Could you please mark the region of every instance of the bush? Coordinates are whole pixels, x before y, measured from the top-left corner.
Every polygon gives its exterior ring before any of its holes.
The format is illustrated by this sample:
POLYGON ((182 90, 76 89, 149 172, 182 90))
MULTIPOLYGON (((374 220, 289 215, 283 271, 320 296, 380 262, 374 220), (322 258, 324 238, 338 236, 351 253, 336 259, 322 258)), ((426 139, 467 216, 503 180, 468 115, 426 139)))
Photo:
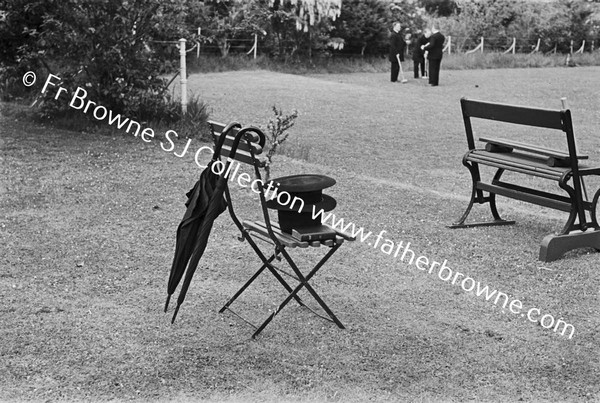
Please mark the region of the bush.
MULTIPOLYGON (((159 75, 167 68, 148 44, 162 32, 170 29, 178 19, 181 0, 168 2, 153 0, 135 3, 117 0, 107 0, 99 2, 89 2, 82 0, 67 0, 59 2, 12 0, 6 0, 6 21, 0 25, 0 38, 9 35, 14 44, 4 40, 0 41, 0 48, 5 66, 11 66, 15 71, 2 71, 2 78, 5 82, 7 75, 32 70, 40 77, 50 73, 62 78, 61 86, 73 94, 78 87, 84 88, 88 94, 87 98, 111 110, 141 121, 156 117, 170 101, 166 92, 166 81, 159 75)), ((56 88, 46 92, 42 106, 42 114, 46 117, 61 116, 69 108, 67 103, 53 99, 56 88)), ((168 34, 175 37, 183 34, 175 31, 168 34)), ((5 84, 6 90, 10 91, 15 89, 5 84)))
POLYGON ((166 103, 161 119, 157 124, 178 133, 179 138, 191 138, 196 137, 202 140, 212 141, 208 123, 209 116, 208 105, 201 100, 198 95, 193 95, 188 101, 186 113, 182 113, 180 101, 171 100, 166 103))

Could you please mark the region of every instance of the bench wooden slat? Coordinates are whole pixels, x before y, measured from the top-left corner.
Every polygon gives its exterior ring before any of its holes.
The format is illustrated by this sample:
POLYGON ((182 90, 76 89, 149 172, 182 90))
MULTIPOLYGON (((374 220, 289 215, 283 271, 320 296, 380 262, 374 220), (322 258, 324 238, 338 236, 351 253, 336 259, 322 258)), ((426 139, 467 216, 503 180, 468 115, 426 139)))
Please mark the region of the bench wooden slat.
POLYGON ((474 150, 469 152, 466 158, 469 161, 481 163, 499 168, 504 168, 510 170, 554 180, 558 180, 566 173, 570 171, 570 167, 551 167, 547 166, 544 159, 538 158, 528 155, 517 153, 501 154, 480 150, 474 150))
MULTIPOLYGON (((512 148, 537 154, 544 155, 550 157, 554 157, 560 159, 569 159, 570 155, 566 152, 548 148, 536 146, 520 142, 505 139, 497 138, 484 138, 480 137, 479 140, 480 141, 496 145, 512 148)), ((584 155, 577 155, 577 159, 588 159, 588 156, 584 155)))
POLYGON ((469 117, 479 118, 531 126, 563 130, 563 123, 561 111, 547 109, 516 106, 507 104, 486 102, 475 100, 471 100, 461 99, 463 114, 469 117))

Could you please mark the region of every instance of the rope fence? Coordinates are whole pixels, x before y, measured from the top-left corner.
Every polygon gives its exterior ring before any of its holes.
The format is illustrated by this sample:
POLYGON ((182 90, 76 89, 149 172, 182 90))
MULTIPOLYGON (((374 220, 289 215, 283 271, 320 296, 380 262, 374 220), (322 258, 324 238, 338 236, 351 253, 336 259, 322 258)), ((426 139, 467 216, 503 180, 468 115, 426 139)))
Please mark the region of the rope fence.
MULTIPOLYGON (((201 43, 201 29, 198 28, 198 39, 191 48, 186 49, 186 39, 182 38, 177 41, 151 41, 150 44, 169 45, 175 46, 179 51, 180 66, 178 71, 172 79, 170 83, 178 76, 180 77, 181 97, 181 110, 186 113, 188 101, 187 88, 186 55, 195 50, 197 59, 203 54, 218 54, 225 48, 227 52, 234 51, 238 53, 252 54, 256 60, 259 48, 270 48, 264 44, 264 35, 254 34, 251 39, 242 38, 228 39, 222 39, 219 44, 201 43)), ((447 34, 443 51, 448 54, 457 53, 469 54, 489 52, 497 52, 505 54, 516 54, 557 53, 559 43, 555 43, 553 48, 544 52, 541 50, 542 38, 535 40, 500 37, 496 38, 479 37, 477 42, 468 37, 455 37, 447 34), (501 41, 507 45, 500 45, 501 41), (470 49, 465 48, 470 45, 470 49)), ((595 40, 588 41, 584 40, 579 44, 570 39, 568 45, 569 55, 580 54, 597 50, 595 40)), ((297 43, 293 41, 281 41, 276 45, 297 49, 297 43)), ((346 57, 359 56, 359 54, 343 53, 336 51, 333 55, 346 57)), ((343 47, 336 42, 336 46, 330 46, 332 51, 336 49, 340 51, 343 47)), ((411 52, 408 45, 405 52, 411 52)))

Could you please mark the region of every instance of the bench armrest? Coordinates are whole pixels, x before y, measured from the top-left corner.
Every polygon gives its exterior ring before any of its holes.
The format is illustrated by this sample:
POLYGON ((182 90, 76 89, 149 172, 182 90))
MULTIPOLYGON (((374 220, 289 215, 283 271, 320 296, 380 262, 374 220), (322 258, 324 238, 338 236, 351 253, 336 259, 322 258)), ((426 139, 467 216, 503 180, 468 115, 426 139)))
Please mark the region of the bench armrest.
POLYGON ((598 175, 600 175, 600 168, 579 168, 579 176, 598 175))
MULTIPOLYGON (((511 152, 507 149, 515 149, 541 155, 560 160, 566 160, 570 158, 569 153, 562 151, 533 145, 510 140, 498 138, 479 138, 479 141, 488 143, 491 147, 501 152, 511 152), (505 150, 507 151, 500 151, 505 150)), ((588 159, 588 155, 577 155, 577 159, 588 159)), ((492 151, 491 149, 487 151, 492 151)))

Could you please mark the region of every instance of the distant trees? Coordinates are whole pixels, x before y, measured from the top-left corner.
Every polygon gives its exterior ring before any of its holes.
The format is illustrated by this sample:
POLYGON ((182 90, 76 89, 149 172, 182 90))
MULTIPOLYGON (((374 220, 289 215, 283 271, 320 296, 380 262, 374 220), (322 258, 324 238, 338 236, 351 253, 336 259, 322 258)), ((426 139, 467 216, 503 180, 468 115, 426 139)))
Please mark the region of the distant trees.
POLYGON ((362 55, 379 51, 382 43, 386 43, 389 33, 389 26, 392 15, 389 6, 378 0, 346 0, 344 4, 340 17, 335 23, 334 34, 339 37, 344 38, 346 49, 358 50, 362 55))
POLYGON ((420 0, 420 4, 430 15, 443 16, 449 16, 457 11, 457 6, 456 1, 452 0, 420 0))
POLYGON ((500 47, 505 46, 511 42, 513 37, 523 40, 529 39, 534 44, 540 37, 542 50, 547 51, 556 47, 557 51, 564 52, 569 51, 570 41, 580 43, 585 39, 589 40, 597 39, 597 31, 594 27, 594 22, 591 18, 594 10, 590 2, 573 0, 562 0, 554 2, 544 2, 508 0, 457 0, 457 6, 456 13, 441 20, 446 32, 451 34, 455 39, 460 38, 460 42, 454 42, 459 47, 471 47, 477 42, 479 37, 485 37, 487 43, 493 47, 500 47))

